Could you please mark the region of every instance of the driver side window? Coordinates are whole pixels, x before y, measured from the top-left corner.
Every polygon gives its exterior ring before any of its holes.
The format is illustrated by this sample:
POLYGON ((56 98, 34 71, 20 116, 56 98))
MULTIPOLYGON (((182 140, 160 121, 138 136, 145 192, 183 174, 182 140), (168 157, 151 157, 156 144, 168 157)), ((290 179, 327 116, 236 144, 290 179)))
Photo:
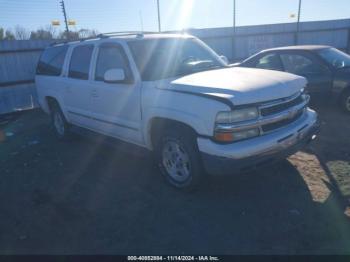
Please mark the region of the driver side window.
POLYGON ((113 69, 123 69, 127 80, 133 79, 126 55, 120 47, 114 44, 105 44, 100 46, 97 61, 96 63, 95 78, 96 81, 104 81, 104 75, 108 70, 113 69))

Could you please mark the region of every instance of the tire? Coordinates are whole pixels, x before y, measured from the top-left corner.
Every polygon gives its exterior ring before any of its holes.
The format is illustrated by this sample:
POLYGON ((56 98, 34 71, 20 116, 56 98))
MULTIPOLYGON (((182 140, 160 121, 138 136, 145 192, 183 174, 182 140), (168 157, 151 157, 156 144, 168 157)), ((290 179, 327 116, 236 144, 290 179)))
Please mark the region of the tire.
POLYGON ((341 95, 340 100, 340 105, 343 110, 347 113, 350 114, 350 90, 347 90, 341 95))
POLYGON ((195 135, 186 130, 179 132, 179 128, 172 128, 174 129, 165 131, 157 144, 155 150, 155 157, 157 165, 166 181, 171 185, 179 189, 186 191, 192 191, 199 186, 204 173, 203 171, 202 162, 196 142, 195 135))
POLYGON ((54 103, 50 106, 51 110, 51 121, 56 137, 61 140, 68 140, 70 137, 70 131, 69 133, 70 126, 66 120, 58 104, 56 103, 54 103))

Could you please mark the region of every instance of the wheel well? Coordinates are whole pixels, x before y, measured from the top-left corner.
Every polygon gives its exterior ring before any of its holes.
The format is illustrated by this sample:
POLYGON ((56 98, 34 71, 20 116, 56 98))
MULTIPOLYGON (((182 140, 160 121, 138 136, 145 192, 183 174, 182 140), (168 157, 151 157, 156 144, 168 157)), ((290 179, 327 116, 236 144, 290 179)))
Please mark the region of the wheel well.
POLYGON ((58 101, 53 97, 49 96, 47 96, 46 99, 47 104, 50 111, 51 111, 52 107, 55 105, 59 105, 58 101))
POLYGON ((162 134, 166 132, 166 130, 172 129, 176 129, 180 132, 184 132, 191 135, 196 136, 197 132, 190 126, 181 122, 174 120, 163 118, 153 118, 150 127, 150 137, 153 149, 159 140, 162 136, 162 134))

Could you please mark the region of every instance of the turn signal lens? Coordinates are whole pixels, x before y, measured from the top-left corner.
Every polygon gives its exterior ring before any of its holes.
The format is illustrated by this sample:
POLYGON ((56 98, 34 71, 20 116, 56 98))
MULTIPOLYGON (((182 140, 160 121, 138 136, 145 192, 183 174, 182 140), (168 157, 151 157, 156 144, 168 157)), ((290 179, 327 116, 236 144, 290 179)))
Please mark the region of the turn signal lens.
POLYGON ((231 133, 215 133, 215 140, 221 142, 232 142, 233 140, 233 134, 231 133))
POLYGON ((242 131, 232 132, 233 133, 223 132, 216 132, 214 138, 215 136, 215 140, 219 142, 233 142, 249 138, 259 136, 260 132, 258 128, 254 128, 256 129, 250 129, 242 131))

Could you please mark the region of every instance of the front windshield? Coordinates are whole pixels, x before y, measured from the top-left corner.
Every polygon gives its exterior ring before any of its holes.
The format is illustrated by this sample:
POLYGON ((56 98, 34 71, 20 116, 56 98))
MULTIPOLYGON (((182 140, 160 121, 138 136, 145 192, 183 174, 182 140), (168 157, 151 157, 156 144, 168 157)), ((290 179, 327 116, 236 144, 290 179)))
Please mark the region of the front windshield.
POLYGON ((134 60, 143 80, 148 81, 163 79, 179 76, 212 69, 223 67, 225 66, 219 57, 209 48, 196 39, 192 38, 169 38, 165 39, 153 39, 141 40, 129 42, 129 46, 131 50, 134 60))
POLYGON ((333 48, 329 48, 325 49, 322 49, 317 51, 320 56, 324 59, 330 64, 339 69, 339 68, 343 68, 350 67, 350 56, 343 52, 337 49, 333 48))

